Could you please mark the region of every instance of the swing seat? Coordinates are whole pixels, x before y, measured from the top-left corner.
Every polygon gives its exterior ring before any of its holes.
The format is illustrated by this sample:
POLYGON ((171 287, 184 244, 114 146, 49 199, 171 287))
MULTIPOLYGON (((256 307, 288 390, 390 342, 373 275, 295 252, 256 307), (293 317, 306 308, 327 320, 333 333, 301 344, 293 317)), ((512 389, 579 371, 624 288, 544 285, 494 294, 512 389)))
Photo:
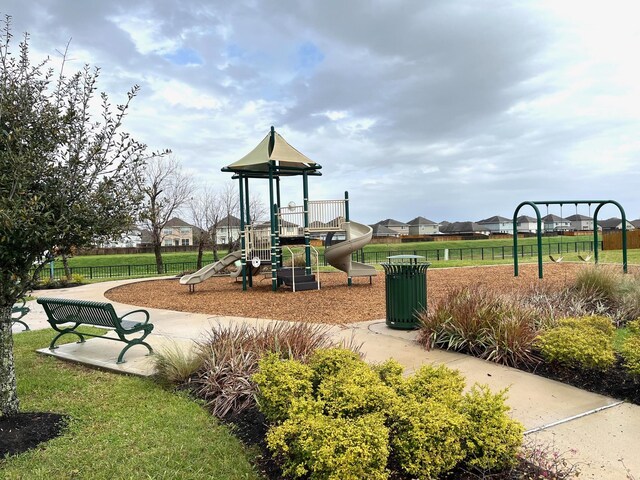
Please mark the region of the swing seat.
POLYGON ((563 258, 563 256, 558 257, 557 259, 555 258, 551 255, 549 255, 550 260, 556 263, 558 263, 562 262, 563 258))
POLYGON ((590 254, 585 257, 583 257, 580 255, 578 255, 578 257, 581 261, 586 262, 587 262, 591 259, 592 255, 590 254))

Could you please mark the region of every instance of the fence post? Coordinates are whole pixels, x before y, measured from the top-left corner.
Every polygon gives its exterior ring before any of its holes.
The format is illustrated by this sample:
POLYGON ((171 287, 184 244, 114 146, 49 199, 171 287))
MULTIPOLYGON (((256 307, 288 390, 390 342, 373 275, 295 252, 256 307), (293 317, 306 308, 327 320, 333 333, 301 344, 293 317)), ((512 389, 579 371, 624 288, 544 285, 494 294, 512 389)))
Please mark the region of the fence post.
POLYGON ((91 265, 89 268, 89 278, 92 279, 93 279, 93 268, 91 265))

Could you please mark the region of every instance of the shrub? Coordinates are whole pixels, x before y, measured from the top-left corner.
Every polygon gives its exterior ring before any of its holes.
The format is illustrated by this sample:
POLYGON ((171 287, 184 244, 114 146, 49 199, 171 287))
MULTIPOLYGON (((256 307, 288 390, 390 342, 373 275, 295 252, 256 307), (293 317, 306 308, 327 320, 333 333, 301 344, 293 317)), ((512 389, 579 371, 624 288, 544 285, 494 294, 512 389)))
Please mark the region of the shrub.
POLYGON ((640 375, 640 335, 636 333, 631 335, 624 341, 620 350, 624 365, 631 374, 640 375))
POLYGON ((640 335, 640 317, 639 319, 631 321, 627 324, 627 328, 628 328, 631 335, 640 335))
POLYGON ((419 479, 432 479, 455 468, 466 456, 462 439, 467 428, 467 421, 464 415, 445 404, 435 400, 420 401, 414 398, 402 399, 389 418, 391 432, 390 443, 394 463, 398 464, 405 473, 419 479))
POLYGON ((155 365, 155 375, 161 382, 172 384, 181 384, 188 383, 193 375, 200 369, 203 363, 202 357, 198 355, 191 349, 173 342, 168 344, 155 352, 156 354, 152 357, 155 365))
POLYGON ((358 363, 349 365, 331 374, 325 375, 319 383, 316 394, 318 399, 324 403, 326 414, 335 417, 347 417, 351 418, 370 413, 383 412, 390 408, 396 397, 395 391, 383 383, 375 371, 364 362, 358 360, 358 363))
POLYGON ((517 460, 517 454, 522 443, 524 427, 518 422, 511 419, 507 414, 509 408, 505 403, 507 390, 494 394, 485 386, 475 386, 462 398, 461 410, 468 420, 465 442, 467 453, 466 465, 481 471, 505 469, 514 465, 517 460))
POLYGON ((611 268, 598 266, 593 267, 581 269, 576 276, 573 286, 573 288, 592 303, 600 302, 609 307, 614 306, 621 292, 622 278, 620 274, 611 268))
POLYGON ((294 478, 304 477, 313 480, 317 479, 336 480, 356 480, 365 479, 382 480, 388 478, 389 473, 386 468, 389 451, 388 440, 389 432, 384 423, 384 416, 379 414, 371 414, 353 418, 333 418, 325 415, 295 416, 270 429, 267 435, 267 446, 280 461, 283 466, 283 473, 294 478))
POLYGON ((449 405, 453 405, 460 400, 462 392, 465 386, 465 381, 459 371, 451 369, 443 365, 436 367, 434 366, 424 365, 416 371, 413 375, 406 379, 402 387, 401 391, 404 396, 416 398, 417 400, 426 399, 430 399, 445 403, 449 405))
POLYGON ((569 319, 566 324, 548 330, 540 335, 537 341, 537 345, 545 359, 550 362, 557 362, 564 365, 582 367, 590 369, 606 369, 612 366, 616 360, 613 348, 613 336, 604 332, 600 329, 588 324, 595 317, 587 317, 583 319, 569 319))
POLYGON ((421 328, 418 341, 428 348, 437 347, 459 351, 499 363, 514 366, 531 363, 535 359, 531 350, 537 334, 536 326, 540 321, 539 314, 532 308, 524 306, 514 299, 499 295, 489 290, 475 286, 462 288, 454 291, 445 299, 439 302, 434 309, 421 315, 421 328))
POLYGON ((352 352, 341 349, 322 349, 310 357, 308 366, 293 360, 283 360, 273 353, 259 361, 260 371, 253 377, 259 387, 259 407, 272 424, 267 435, 267 446, 289 476, 321 479, 336 478, 387 478, 387 456, 394 475, 398 473, 421 479, 435 478, 458 467, 479 470, 508 466, 515 462, 517 447, 522 439, 522 426, 506 416, 505 391, 493 396, 486 387, 476 387, 463 396, 464 380, 460 373, 443 366, 423 366, 413 375, 404 380, 402 366, 393 360, 371 367, 352 352))
POLYGON ((350 368, 361 363, 361 359, 360 355, 352 350, 344 348, 318 348, 308 360, 309 365, 314 372, 314 387, 317 387, 321 380, 327 377, 334 376, 340 371, 346 368, 350 368))
POLYGON ((559 320, 558 325, 573 328, 593 327, 606 335, 611 336, 615 332, 615 328, 610 318, 603 316, 594 315, 584 316, 585 317, 576 318, 570 317, 559 320))
POLYGON ((259 389, 257 399, 260 410, 270 422, 275 423, 281 422, 287 419, 292 399, 311 400, 313 372, 310 367, 292 359, 284 360, 272 352, 259 360, 259 371, 251 377, 259 389))
POLYGON ((374 365, 371 367, 377 374, 383 383, 388 386, 397 389, 401 388, 404 381, 403 377, 404 367, 397 361, 393 359, 390 359, 380 364, 374 365))

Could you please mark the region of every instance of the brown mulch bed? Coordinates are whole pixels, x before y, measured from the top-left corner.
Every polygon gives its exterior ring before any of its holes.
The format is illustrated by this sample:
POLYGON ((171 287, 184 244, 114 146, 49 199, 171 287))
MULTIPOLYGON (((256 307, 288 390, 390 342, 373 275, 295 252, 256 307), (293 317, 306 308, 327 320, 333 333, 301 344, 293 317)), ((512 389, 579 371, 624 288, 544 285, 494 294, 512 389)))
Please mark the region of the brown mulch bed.
MULTIPOLYGON (((179 284, 177 279, 146 281, 126 285, 109 290, 106 295, 110 300, 138 306, 208 314, 296 321, 307 321, 332 324, 341 324, 385 318, 385 289, 384 272, 379 272, 370 286, 367 278, 356 278, 352 287, 347 287, 345 273, 321 273, 322 290, 293 293, 282 289, 272 293, 270 277, 254 282, 254 287, 243 293, 241 284, 226 277, 211 278, 196 287, 195 293, 190 294, 187 287, 179 284)), ((520 265, 520 277, 514 277, 512 265, 434 269, 428 270, 428 302, 431 307, 455 288, 467 285, 481 285, 503 292, 525 289, 538 282, 559 288, 572 281, 578 270, 586 266, 581 264, 565 263, 561 264, 544 264, 544 279, 539 280, 537 276, 537 264, 520 265)))

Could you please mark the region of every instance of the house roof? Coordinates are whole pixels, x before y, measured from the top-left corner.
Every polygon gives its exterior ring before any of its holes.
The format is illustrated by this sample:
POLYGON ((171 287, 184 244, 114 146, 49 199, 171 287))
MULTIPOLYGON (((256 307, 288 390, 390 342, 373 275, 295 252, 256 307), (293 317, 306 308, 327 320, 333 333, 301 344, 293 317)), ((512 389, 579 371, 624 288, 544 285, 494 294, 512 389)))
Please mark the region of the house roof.
POLYGON ((527 222, 532 223, 537 222, 537 219, 536 218, 525 215, 524 215, 517 217, 517 223, 527 222))
POLYGON ((567 220, 574 221, 588 221, 592 220, 592 217, 580 214, 576 214, 566 217, 567 220))
POLYGON ((603 220, 599 220, 598 222, 601 227, 606 228, 614 228, 618 226, 619 225, 621 225, 622 221, 620 218, 615 217, 611 217, 611 218, 603 220))
POLYGON ((408 222, 406 223, 411 226, 428 225, 437 225, 437 223, 433 221, 420 216, 419 216, 408 222))
POLYGON ((493 216, 486 219, 478 221, 477 223, 482 225, 483 224, 491 224, 508 222, 511 220, 510 219, 500 216, 493 216))
POLYGON ((469 233, 486 231, 486 229, 477 223, 469 221, 462 222, 454 222, 440 228, 441 233, 469 233))
POLYGON ((388 227, 398 227, 407 226, 407 224, 403 222, 398 221, 394 219, 386 219, 376 223, 376 225, 382 225, 388 227))
POLYGON ((640 219, 637 219, 630 222, 635 227, 639 229, 640 229, 640 219))
POLYGON ((395 235, 398 233, 381 224, 373 224, 375 225, 371 225, 371 226, 373 230, 373 235, 376 236, 382 236, 395 235))
POLYGON ((543 217, 542 216, 542 221, 547 222, 567 222, 567 219, 558 216, 553 214, 550 214, 543 217))
POLYGON ((228 215, 218 221, 215 225, 217 227, 226 227, 228 226, 233 227, 239 227, 240 225, 240 219, 232 215, 228 215))
POLYGON ((168 222, 164 225, 167 227, 189 227, 193 228, 193 225, 192 225, 177 217, 174 217, 167 221, 168 222))

